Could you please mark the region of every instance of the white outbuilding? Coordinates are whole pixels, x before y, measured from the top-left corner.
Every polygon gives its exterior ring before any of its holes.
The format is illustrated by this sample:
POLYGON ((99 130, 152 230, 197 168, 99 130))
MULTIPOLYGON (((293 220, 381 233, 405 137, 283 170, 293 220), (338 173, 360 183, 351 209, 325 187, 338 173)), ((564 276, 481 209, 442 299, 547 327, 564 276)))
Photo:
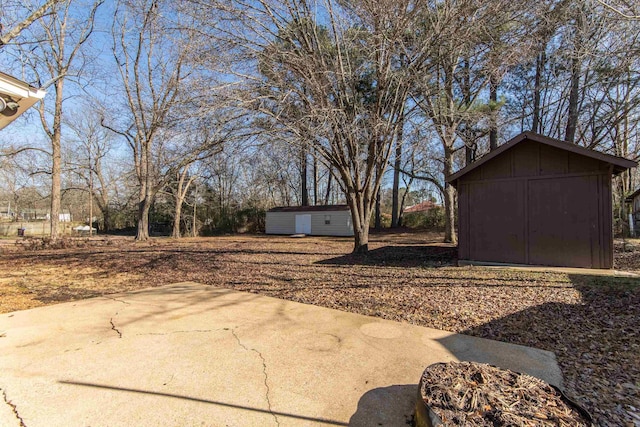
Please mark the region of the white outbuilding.
POLYGON ((266 234, 272 234, 289 235, 298 234, 322 236, 354 236, 350 208, 346 205, 323 205, 325 206, 277 207, 270 210, 266 213, 266 223, 265 230, 266 234))

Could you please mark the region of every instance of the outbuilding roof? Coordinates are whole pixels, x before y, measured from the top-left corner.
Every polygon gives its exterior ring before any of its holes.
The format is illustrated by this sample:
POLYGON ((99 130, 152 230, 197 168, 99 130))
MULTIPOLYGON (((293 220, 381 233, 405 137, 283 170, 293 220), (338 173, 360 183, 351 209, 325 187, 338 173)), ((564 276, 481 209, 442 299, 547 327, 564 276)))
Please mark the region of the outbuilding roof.
POLYGON ((424 202, 410 206, 404 209, 404 213, 426 212, 439 206, 435 202, 431 201, 426 201, 424 202))
POLYGON ((637 162, 624 158, 603 153, 582 147, 578 145, 564 141, 548 137, 532 132, 524 132, 513 138, 503 145, 487 154, 479 159, 446 178, 447 182, 452 183, 467 174, 518 144, 526 140, 533 141, 601 161, 612 165, 614 176, 630 168, 637 166, 637 162))
POLYGON ((324 212, 329 211, 349 211, 350 209, 348 205, 319 205, 315 206, 289 206, 275 207, 269 210, 269 212, 315 212, 320 211, 324 212))

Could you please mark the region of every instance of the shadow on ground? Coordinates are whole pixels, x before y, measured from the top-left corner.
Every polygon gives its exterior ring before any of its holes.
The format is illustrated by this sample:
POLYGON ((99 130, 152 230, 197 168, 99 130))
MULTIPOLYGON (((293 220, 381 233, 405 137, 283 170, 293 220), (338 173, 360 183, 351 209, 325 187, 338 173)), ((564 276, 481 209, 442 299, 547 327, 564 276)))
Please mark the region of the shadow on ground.
POLYGON ((461 332, 469 335, 544 349, 555 353, 564 376, 564 385, 569 396, 574 398, 591 413, 600 425, 623 425, 633 419, 629 405, 637 408, 640 401, 640 390, 637 385, 637 380, 640 376, 640 337, 637 314, 640 310, 640 278, 605 277, 580 275, 568 275, 573 285, 581 294, 582 304, 547 303, 529 308, 461 332))
POLYGON ((327 425, 347 426, 347 424, 339 421, 323 418, 311 417, 303 415, 277 411, 253 407, 215 400, 195 397, 184 395, 131 388, 126 388, 117 386, 73 381, 57 381, 61 384, 94 388, 112 391, 129 393, 150 395, 174 399, 178 399, 236 409, 243 411, 264 413, 273 415, 275 418, 279 417, 290 418, 302 422, 321 423, 327 425))
POLYGON ((413 426, 413 415, 418 389, 418 384, 419 378, 416 378, 416 384, 402 385, 394 385, 386 387, 375 388, 367 392, 360 398, 356 411, 350 419, 349 426, 354 427, 387 426, 397 427, 406 425, 413 426))
POLYGON ((349 254, 316 262, 316 264, 337 265, 368 265, 398 267, 434 267, 451 266, 456 265, 457 259, 457 247, 438 245, 423 245, 407 246, 393 245, 371 250, 366 254, 362 255, 358 254, 349 254))

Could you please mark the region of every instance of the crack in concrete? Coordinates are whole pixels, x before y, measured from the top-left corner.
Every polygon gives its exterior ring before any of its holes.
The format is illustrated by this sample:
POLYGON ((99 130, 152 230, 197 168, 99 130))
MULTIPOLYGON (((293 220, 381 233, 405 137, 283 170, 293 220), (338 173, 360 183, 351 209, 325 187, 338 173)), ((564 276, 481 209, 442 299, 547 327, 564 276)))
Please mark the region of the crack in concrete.
POLYGON ((197 329, 195 330, 183 330, 173 331, 161 333, 144 333, 136 334, 136 336, 145 336, 149 335, 156 336, 163 336, 172 334, 185 333, 208 333, 213 332, 218 330, 211 329, 207 330, 201 330, 197 329))
POLYGON ((2 389, 2 393, 4 401, 7 405, 11 407, 13 413, 18 420, 20 424, 20 427, 26 427, 26 423, 25 425, 23 418, 20 415, 17 409, 17 406, 10 401, 7 396, 6 391, 5 389, 2 389))
MULTIPOLYGON (((122 334, 121 331, 118 330, 113 322, 113 318, 110 319, 111 329, 113 330, 118 334, 119 338, 122 338, 122 334)), ((117 313, 116 314, 117 316, 117 313)))
POLYGON ((263 366, 264 382, 266 390, 265 398, 266 398, 268 409, 272 416, 273 416, 277 426, 280 426, 279 420, 276 414, 273 412, 270 399, 270 388, 268 384, 268 378, 266 362, 263 356, 259 351, 254 348, 249 348, 243 344, 236 333, 234 329, 223 328, 226 330, 230 330, 232 334, 238 342, 238 345, 247 351, 251 351, 257 354, 260 358, 263 366))
POLYGON ((131 305, 131 303, 127 302, 126 301, 111 297, 107 296, 103 296, 104 298, 109 299, 113 301, 122 303, 127 305, 131 305))

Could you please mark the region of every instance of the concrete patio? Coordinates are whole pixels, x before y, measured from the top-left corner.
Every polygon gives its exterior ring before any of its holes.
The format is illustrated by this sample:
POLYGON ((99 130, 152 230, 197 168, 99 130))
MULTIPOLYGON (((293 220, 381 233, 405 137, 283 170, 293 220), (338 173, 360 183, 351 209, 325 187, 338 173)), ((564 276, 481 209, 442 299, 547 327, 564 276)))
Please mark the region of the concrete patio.
POLYGON ((525 372, 561 386, 562 377, 554 355, 550 352, 262 296, 191 283, 181 283, 134 292, 68 303, 0 315, 0 390, 5 402, 0 402, 0 425, 5 426, 309 426, 331 425, 346 426, 403 426, 411 416, 419 379, 424 368, 432 363, 459 360, 473 360, 525 372))

